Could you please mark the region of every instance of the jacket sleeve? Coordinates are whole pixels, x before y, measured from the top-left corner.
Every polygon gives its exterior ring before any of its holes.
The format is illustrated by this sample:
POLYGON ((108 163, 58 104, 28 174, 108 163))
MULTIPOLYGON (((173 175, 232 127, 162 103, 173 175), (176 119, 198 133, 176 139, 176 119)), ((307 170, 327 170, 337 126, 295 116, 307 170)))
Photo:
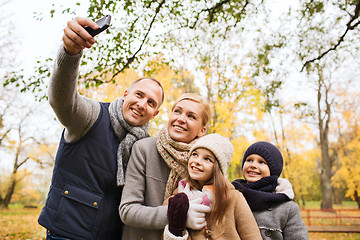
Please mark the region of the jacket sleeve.
POLYGON ((285 226, 283 230, 283 233, 284 239, 291 240, 308 240, 309 238, 308 231, 301 217, 301 214, 299 206, 295 203, 293 202, 289 211, 288 218, 285 226))
POLYGON ((70 142, 77 140, 83 136, 91 127, 96 121, 100 111, 100 106, 97 101, 81 96, 77 91, 77 82, 79 67, 79 63, 83 52, 73 56, 68 55, 65 50, 62 44, 56 58, 51 76, 49 88, 49 102, 61 124, 66 128, 65 133, 65 139, 70 142))
POLYGON ((187 230, 185 228, 184 235, 182 236, 176 236, 170 232, 169 228, 168 230, 168 225, 166 225, 164 230, 163 239, 164 240, 185 240, 190 239, 189 236, 189 234, 187 230))
POLYGON ((147 155, 142 150, 142 145, 136 142, 133 146, 126 172, 125 185, 123 189, 121 202, 119 208, 120 217, 125 224, 133 227, 149 229, 163 229, 167 223, 167 206, 163 206, 160 202, 159 206, 146 206, 144 196, 145 196, 146 170, 147 155))
POLYGON ((252 213, 250 208, 247 203, 246 200, 242 194, 236 190, 236 203, 234 214, 236 227, 240 237, 243 240, 262 240, 261 234, 255 219, 252 213))

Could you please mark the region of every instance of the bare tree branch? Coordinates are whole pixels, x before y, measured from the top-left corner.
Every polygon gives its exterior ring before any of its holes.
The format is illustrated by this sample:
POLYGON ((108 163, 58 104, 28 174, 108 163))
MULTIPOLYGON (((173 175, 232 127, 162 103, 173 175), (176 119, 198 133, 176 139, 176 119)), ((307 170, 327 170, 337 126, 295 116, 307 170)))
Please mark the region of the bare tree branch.
POLYGON ((0 141, 0 147, 2 143, 2 142, 6 137, 7 135, 11 130, 12 129, 7 129, 7 131, 1 136, 0 141))
POLYGON ((360 1, 357 2, 354 14, 346 25, 346 29, 342 36, 341 35, 337 42, 337 43, 324 52, 322 53, 317 57, 307 61, 303 64, 301 71, 302 72, 307 65, 321 59, 322 58, 327 54, 332 51, 336 50, 339 45, 343 42, 346 35, 350 30, 354 30, 360 23, 359 17, 360 7, 360 1), (356 22, 354 21, 359 20, 356 22))
POLYGON ((130 57, 122 68, 114 74, 113 74, 112 78, 108 81, 106 82, 111 82, 116 76, 130 65, 135 59, 137 55, 141 50, 146 41, 154 23, 157 17, 157 16, 161 9, 163 5, 167 1, 163 0, 158 6, 155 11, 155 13, 150 24, 148 29, 137 51, 130 57))
MULTIPOLYGON (((140 46, 138 48, 131 57, 128 58, 122 68, 115 72, 109 80, 102 79, 96 78, 91 78, 85 79, 85 82, 95 82, 96 84, 100 84, 112 82, 116 76, 125 70, 137 57, 137 56, 142 49, 146 42, 154 24, 157 17, 166 1, 162 0, 159 4, 155 10, 154 15, 150 23, 146 33, 144 37, 141 42, 140 46)), ((233 0, 221 0, 215 4, 211 7, 200 10, 195 18, 195 22, 191 25, 184 25, 179 28, 184 28, 189 27, 187 28, 193 29, 195 28, 200 18, 201 13, 207 12, 209 17, 208 22, 209 23, 213 22, 213 20, 217 12, 219 12, 224 5, 231 2, 233 0)), ((244 1, 243 7, 239 10, 241 14, 245 12, 246 7, 248 6, 249 2, 248 0, 244 1)))
POLYGON ((219 9, 225 4, 231 1, 229 0, 224 0, 222 1, 221 1, 217 3, 211 8, 205 9, 209 14, 209 21, 207 22, 211 23, 213 20, 215 14, 218 9, 219 9))
MULTIPOLYGON (((209 16, 209 20, 208 23, 211 23, 213 20, 214 16, 217 11, 218 10, 225 4, 231 2, 231 0, 224 0, 215 4, 213 7, 201 10, 197 15, 196 20, 193 24, 194 25, 188 26, 190 29, 194 29, 196 26, 200 18, 201 13, 206 12, 208 12, 209 16)), ((249 2, 250 1, 245 1, 245 3, 240 11, 242 13, 244 13, 247 6, 248 6, 249 2)))
POLYGON ((27 157, 16 166, 19 168, 24 164, 31 158, 29 157, 27 157))
MULTIPOLYGON (((163 0, 158 6, 155 11, 155 13, 152 19, 145 35, 143 39, 142 40, 140 45, 136 51, 132 56, 128 58, 126 62, 123 66, 122 68, 112 75, 112 77, 108 80, 99 79, 93 78, 86 79, 85 82, 95 82, 98 84, 108 83, 113 81, 116 76, 122 72, 127 68, 128 68, 131 63, 136 59, 137 55, 141 50, 145 43, 156 19, 163 5, 167 1, 163 0)), ((136 22, 135 20, 133 24, 136 22)))
MULTIPOLYGON (((3 110, 2 109, 2 114, 0 116, 0 130, 4 128, 4 118, 7 112, 10 108, 10 104, 7 104, 3 110)), ((1 147, 2 142, 6 137, 8 133, 13 129, 9 128, 3 133, 2 134, 0 138, 0 145, 1 147)))

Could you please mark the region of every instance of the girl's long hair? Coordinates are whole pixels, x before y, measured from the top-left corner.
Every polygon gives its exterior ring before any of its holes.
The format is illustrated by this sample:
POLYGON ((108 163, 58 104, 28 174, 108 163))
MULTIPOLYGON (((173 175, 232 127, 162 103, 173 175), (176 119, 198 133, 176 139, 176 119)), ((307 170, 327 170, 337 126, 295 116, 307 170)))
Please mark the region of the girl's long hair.
MULTIPOLYGON (((213 174, 213 178, 204 184, 204 186, 207 185, 213 184, 214 186, 215 200, 212 204, 211 211, 207 218, 208 219, 210 218, 215 220, 216 224, 222 224, 222 223, 224 219, 224 214, 226 209, 228 205, 229 197, 229 191, 226 182, 227 181, 224 176, 220 168, 218 161, 216 160, 214 163, 213 174)), ((198 183, 198 181, 191 179, 189 175, 188 174, 187 180, 191 187, 193 187, 201 191, 202 190, 202 186, 198 183)))

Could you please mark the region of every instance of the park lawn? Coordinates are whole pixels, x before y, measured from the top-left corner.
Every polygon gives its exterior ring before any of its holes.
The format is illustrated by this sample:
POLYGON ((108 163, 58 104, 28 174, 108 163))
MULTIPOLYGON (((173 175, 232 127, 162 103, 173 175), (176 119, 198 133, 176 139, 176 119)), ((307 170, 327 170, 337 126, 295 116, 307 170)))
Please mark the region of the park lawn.
MULTIPOLYGON (((37 219, 39 215, 41 210, 41 206, 35 209, 28 209, 21 206, 10 206, 10 209, 0 209, 0 239, 5 240, 18 240, 22 239, 31 240, 45 240, 46 236, 45 229, 40 226, 37 222, 37 219)), ((311 240, 360 240, 360 233, 318 233, 310 232, 309 235, 311 240)), ((356 209, 356 204, 351 204, 346 203, 345 206, 347 208, 353 208, 354 205, 356 209)), ((311 208, 319 208, 317 203, 312 203, 311 208)), ((343 206, 334 206, 335 208, 339 207, 343 208, 343 206)))
MULTIPOLYGON (((343 201, 341 205, 335 204, 333 204, 333 208, 336 209, 357 209, 357 203, 354 201, 343 201)), ((305 208, 303 209, 320 209, 320 201, 306 201, 305 204, 305 208)), ((302 208, 301 202, 297 204, 302 208)))
POLYGON ((46 230, 38 224, 37 219, 41 211, 41 207, 34 209, 28 209, 21 206, 10 206, 9 209, 0 209, 0 239, 5 240, 18 240, 22 239, 31 240, 45 240, 46 236, 46 230))
POLYGON ((360 240, 360 233, 320 233, 310 232, 309 235, 310 240, 360 240))

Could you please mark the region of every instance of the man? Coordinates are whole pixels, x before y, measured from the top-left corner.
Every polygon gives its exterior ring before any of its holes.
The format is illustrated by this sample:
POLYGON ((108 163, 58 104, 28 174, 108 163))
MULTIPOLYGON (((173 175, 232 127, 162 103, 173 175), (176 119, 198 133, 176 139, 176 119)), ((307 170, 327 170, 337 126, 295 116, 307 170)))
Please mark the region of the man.
POLYGON ((142 78, 137 80, 125 91, 123 96, 110 103, 103 103, 81 96, 76 89, 79 64, 84 48, 89 48, 95 43, 94 39, 84 28, 88 26, 94 29, 98 28, 97 24, 89 19, 78 17, 68 23, 64 30, 63 43, 59 51, 51 78, 49 89, 49 101, 56 115, 65 128, 61 138, 55 162, 51 184, 46 203, 38 219, 39 223, 47 229, 47 239, 121 239, 122 225, 118 212, 124 180, 125 172, 131 149, 134 142, 148 136, 148 122, 158 114, 159 108, 163 101, 164 95, 161 84, 153 78, 142 78))

